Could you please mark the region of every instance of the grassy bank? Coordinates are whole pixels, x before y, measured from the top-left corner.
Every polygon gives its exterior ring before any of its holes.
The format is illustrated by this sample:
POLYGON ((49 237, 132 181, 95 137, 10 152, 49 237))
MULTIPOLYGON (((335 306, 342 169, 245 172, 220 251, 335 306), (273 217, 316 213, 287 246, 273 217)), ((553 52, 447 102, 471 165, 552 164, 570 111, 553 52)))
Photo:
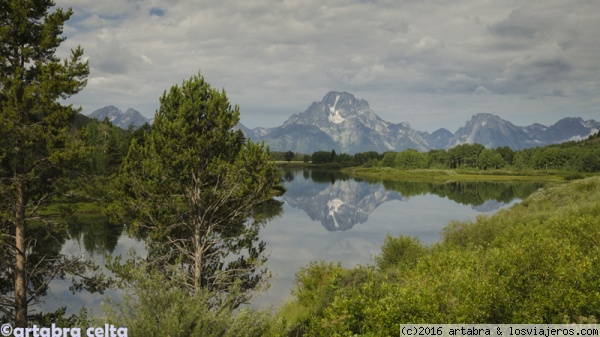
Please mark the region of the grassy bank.
POLYGON ((377 336, 396 335, 401 323, 592 323, 600 316, 600 223, 600 177, 591 177, 539 190, 521 203, 490 217, 482 216, 473 221, 458 221, 450 223, 443 231, 441 241, 431 246, 422 245, 417 239, 409 237, 388 237, 373 265, 346 269, 339 265, 322 262, 314 262, 299 271, 296 280, 295 299, 284 306, 278 313, 278 319, 287 325, 287 336, 377 336))
MULTIPOLYGON (((430 169, 408 170, 402 170, 386 167, 352 167, 340 169, 343 172, 361 178, 374 178, 386 180, 396 180, 417 181, 440 182, 467 181, 534 181, 563 182, 571 176, 575 176, 572 172, 556 171, 545 171, 535 170, 521 171, 499 170, 480 171, 474 170, 452 170, 430 169)), ((583 175, 579 175, 576 177, 583 177, 583 175)))
POLYGON ((275 165, 278 167, 287 168, 306 168, 329 169, 339 169, 343 167, 341 164, 337 163, 332 163, 318 164, 308 163, 301 161, 289 161, 291 162, 283 161, 275 161, 275 165))

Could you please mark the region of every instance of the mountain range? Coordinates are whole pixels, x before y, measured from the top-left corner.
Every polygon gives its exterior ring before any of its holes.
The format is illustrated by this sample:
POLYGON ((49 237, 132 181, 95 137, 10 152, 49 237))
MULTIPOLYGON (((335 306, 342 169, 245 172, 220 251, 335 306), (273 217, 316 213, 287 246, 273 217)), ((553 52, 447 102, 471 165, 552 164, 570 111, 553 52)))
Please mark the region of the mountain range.
POLYGON ((148 119, 141 115, 141 113, 134 109, 130 108, 123 112, 116 107, 111 105, 94 111, 88 117, 96 119, 102 121, 107 119, 114 125, 119 127, 123 129, 127 129, 131 126, 134 128, 138 128, 146 123, 152 123, 152 119, 148 119))
MULTIPOLYGON (((400 151, 411 148, 421 151, 427 151, 431 149, 447 149, 462 144, 480 143, 487 148, 507 146, 515 150, 582 139, 600 130, 600 122, 574 117, 563 118, 551 126, 547 126, 537 123, 527 126, 517 126, 495 115, 487 113, 476 114, 454 133, 444 128, 439 129, 431 133, 415 130, 408 122, 394 123, 383 120, 370 107, 367 101, 355 98, 351 93, 334 91, 326 94, 321 101, 312 103, 304 112, 292 115, 280 126, 272 128, 259 127, 250 129, 240 123, 235 127, 241 130, 246 137, 254 141, 264 141, 272 151, 289 151, 310 154, 316 151, 332 151, 350 153, 373 151, 381 153, 388 151, 400 151)), ((101 120, 107 118, 114 125, 126 129, 131 125, 136 129, 145 123, 152 123, 152 119, 147 119, 134 109, 130 108, 124 112, 113 106, 107 106, 93 112, 89 117, 101 120)))
POLYGON ((313 102, 304 112, 293 115, 280 126, 272 128, 260 128, 249 129, 240 123, 236 126, 252 141, 264 141, 272 151, 291 151, 299 153, 312 153, 316 151, 332 151, 351 153, 370 151, 384 152, 389 151, 400 151, 411 148, 421 151, 427 151, 431 149, 446 149, 462 144, 480 143, 487 148, 508 146, 514 150, 582 139, 600 130, 600 123, 593 120, 585 121, 581 118, 565 118, 550 126, 545 126, 537 123, 527 126, 517 126, 493 114, 481 113, 475 115, 454 133, 442 128, 431 133, 414 130, 409 123, 393 123, 385 121, 374 113, 367 101, 355 98, 351 93, 333 91, 326 94, 320 102, 313 102))

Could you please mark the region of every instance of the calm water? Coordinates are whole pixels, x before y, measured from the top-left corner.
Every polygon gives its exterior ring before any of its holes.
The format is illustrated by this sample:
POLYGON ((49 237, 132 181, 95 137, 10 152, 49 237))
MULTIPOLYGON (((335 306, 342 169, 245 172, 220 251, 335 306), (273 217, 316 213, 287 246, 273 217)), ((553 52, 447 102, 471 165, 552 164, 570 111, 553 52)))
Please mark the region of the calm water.
MULTIPOLYGON (((418 237, 423 243, 433 243, 439 240, 442 228, 451 220, 470 220, 481 214, 492 214, 499 209, 508 207, 526 197, 544 184, 542 183, 464 183, 442 184, 378 181, 370 182, 357 180, 334 171, 300 170, 285 171, 283 175, 287 191, 285 195, 279 198, 283 203, 283 213, 269 222, 261 232, 262 239, 267 243, 270 254, 267 266, 273 273, 270 290, 256 299, 254 306, 279 305, 289 298, 295 274, 301 267, 314 260, 339 261, 346 267, 371 263, 373 255, 377 255, 386 235, 408 235, 418 237)), ((91 255, 99 264, 103 264, 103 252, 125 255, 130 248, 143 253, 143 242, 123 235, 119 226, 108 225, 104 219, 87 216, 72 230, 75 239, 67 240, 61 251, 76 254, 91 255)), ((47 310, 66 305, 72 314, 84 305, 93 309, 95 313, 100 313, 100 303, 106 295, 119 296, 112 292, 102 295, 82 293, 72 295, 68 288, 69 282, 53 282, 51 295, 43 307, 47 310)))

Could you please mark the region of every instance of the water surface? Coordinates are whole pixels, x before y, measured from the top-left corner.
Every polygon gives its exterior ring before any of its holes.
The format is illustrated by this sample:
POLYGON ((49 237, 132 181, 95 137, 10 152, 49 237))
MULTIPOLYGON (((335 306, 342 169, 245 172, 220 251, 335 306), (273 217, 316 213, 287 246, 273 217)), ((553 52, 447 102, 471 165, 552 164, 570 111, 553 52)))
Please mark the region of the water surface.
MULTIPOLYGON (((269 255, 267 266, 273 274, 269 291, 257 298, 253 305, 258 307, 277 306, 289 299, 295 273, 310 261, 321 260, 339 262, 345 267, 371 263, 374 255, 378 253, 386 236, 410 235, 419 238, 423 243, 432 244, 440 239, 440 231, 451 220, 473 220, 477 215, 484 214, 490 215, 519 201, 544 185, 543 183, 520 182, 493 183, 489 182, 436 184, 423 182, 389 181, 367 182, 333 171, 299 169, 283 171, 284 184, 287 191, 279 200, 283 202, 283 213, 270 221, 262 230, 260 236, 268 245, 269 255)), ((130 248, 143 254, 144 243, 124 234, 121 226, 111 225, 101 216, 83 216, 71 232, 73 237, 65 242, 61 252, 89 256, 100 264, 104 263, 103 252, 115 255, 125 255, 130 248)), ((66 305, 71 313, 76 313, 83 304, 98 313, 104 295, 81 293, 74 295, 68 290, 69 282, 56 282, 52 283, 52 293, 44 306, 45 311, 66 305)), ((118 297, 117 293, 111 291, 106 295, 118 297)))
POLYGON ((335 171, 303 170, 286 170, 283 175, 287 192, 281 198, 284 202, 283 215, 271 221, 261 232, 261 237, 270 245, 270 255, 267 265, 273 273, 270 290, 255 302, 257 306, 272 304, 276 306, 289 298, 295 273, 310 261, 320 260, 340 262, 345 268, 372 263, 372 257, 378 253, 386 236, 408 235, 419 238, 424 244, 431 244, 439 240, 441 231, 451 220, 472 220, 481 214, 490 215, 500 209, 508 207, 525 198, 545 184, 528 182, 472 182, 439 183, 392 181, 366 182, 335 171))

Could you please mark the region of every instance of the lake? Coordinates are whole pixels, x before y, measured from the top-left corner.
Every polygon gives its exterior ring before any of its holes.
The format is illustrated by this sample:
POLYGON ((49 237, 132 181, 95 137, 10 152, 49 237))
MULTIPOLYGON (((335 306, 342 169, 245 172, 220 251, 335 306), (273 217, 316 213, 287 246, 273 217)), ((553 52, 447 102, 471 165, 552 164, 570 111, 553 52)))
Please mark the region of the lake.
MULTIPOLYGON (((259 235, 268 245, 269 257, 267 264, 273 275, 270 289, 255 300, 254 307, 278 306, 289 299, 295 273, 310 261, 319 260, 341 262, 345 268, 372 263, 372 257, 378 253, 386 236, 410 235, 419 238, 423 243, 432 244, 439 240, 442 228, 452 220, 472 220, 481 214, 490 215, 498 210, 515 204, 539 188, 543 187, 545 183, 519 182, 436 183, 396 181, 364 181, 330 170, 295 169, 283 171, 282 175, 287 192, 277 199, 283 202, 282 213, 266 224, 259 235)), ((80 218, 79 224, 72 228, 73 238, 66 241, 61 252, 91 256, 99 264, 104 263, 103 252, 125 255, 130 248, 143 253, 144 243, 123 234, 121 226, 110 225, 101 217, 88 215, 80 218)), ((106 295, 118 297, 117 293, 109 292, 105 295, 84 293, 70 294, 68 282, 54 281, 51 286, 52 292, 43 308, 49 310, 66 305, 69 313, 75 313, 84 305, 93 309, 94 313, 100 313, 100 303, 106 295)))

